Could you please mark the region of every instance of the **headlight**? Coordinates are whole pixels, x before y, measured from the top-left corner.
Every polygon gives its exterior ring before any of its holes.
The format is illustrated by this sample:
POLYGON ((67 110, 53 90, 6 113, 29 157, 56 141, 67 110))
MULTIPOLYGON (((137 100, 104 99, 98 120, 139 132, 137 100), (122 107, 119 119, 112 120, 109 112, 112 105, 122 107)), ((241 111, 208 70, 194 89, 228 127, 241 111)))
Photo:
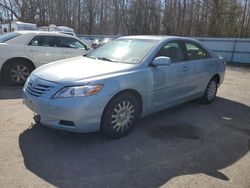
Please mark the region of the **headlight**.
POLYGON ((65 87, 60 90, 55 94, 53 98, 55 99, 58 98, 68 98, 75 97, 88 96, 97 94, 101 89, 102 89, 103 85, 87 85, 85 86, 81 86, 65 87))

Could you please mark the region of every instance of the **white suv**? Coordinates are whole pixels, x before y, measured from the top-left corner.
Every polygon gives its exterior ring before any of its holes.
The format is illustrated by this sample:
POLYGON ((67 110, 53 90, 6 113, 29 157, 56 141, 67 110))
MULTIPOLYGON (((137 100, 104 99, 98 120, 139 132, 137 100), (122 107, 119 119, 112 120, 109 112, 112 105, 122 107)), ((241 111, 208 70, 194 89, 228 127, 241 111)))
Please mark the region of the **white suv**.
POLYGON ((78 39, 77 37, 59 33, 55 32, 31 31, 16 31, 18 32, 7 33, 9 34, 0 35, 0 66, 1 74, 4 80, 10 84, 15 85, 22 85, 26 80, 30 73, 36 68, 44 64, 55 61, 68 58, 84 55, 90 51, 90 47, 89 47, 78 39))

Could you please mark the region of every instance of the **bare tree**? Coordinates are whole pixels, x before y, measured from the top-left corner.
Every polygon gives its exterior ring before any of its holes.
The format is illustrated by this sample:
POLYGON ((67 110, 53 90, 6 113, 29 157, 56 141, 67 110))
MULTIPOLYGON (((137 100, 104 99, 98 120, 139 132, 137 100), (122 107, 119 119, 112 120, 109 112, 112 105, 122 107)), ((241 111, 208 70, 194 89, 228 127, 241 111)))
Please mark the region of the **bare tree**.
POLYGON ((122 34, 126 35, 137 34, 161 34, 174 35, 197 36, 210 36, 233 37, 250 37, 250 4, 249 0, 153 0, 64 0, 0 0, 0 10, 6 13, 4 18, 9 17, 8 20, 16 18, 21 21, 37 23, 38 26, 53 24, 60 25, 64 25, 72 27, 79 33, 90 34, 122 34))

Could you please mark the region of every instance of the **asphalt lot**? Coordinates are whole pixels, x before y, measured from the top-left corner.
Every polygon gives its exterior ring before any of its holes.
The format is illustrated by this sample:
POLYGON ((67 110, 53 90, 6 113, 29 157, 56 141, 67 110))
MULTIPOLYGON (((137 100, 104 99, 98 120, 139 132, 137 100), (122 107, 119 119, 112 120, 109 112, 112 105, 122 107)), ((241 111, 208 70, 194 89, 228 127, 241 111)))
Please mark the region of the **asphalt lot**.
POLYGON ((172 187, 176 188, 197 187, 218 188, 222 187, 241 188, 250 188, 250 182, 250 69, 246 68, 228 67, 224 83, 219 90, 218 97, 212 105, 202 105, 194 101, 152 115, 141 120, 138 126, 132 134, 119 140, 112 140, 104 138, 99 133, 87 134, 73 134, 57 131, 44 127, 33 125, 33 113, 22 104, 21 88, 16 88, 0 85, 0 187, 113 187, 172 187))

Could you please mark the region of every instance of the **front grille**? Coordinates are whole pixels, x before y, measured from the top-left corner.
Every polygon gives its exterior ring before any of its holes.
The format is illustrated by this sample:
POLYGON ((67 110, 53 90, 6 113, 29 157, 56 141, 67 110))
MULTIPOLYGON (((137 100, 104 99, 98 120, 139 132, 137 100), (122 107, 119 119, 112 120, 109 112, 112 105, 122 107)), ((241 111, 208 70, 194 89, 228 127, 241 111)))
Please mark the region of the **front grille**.
POLYGON ((47 84, 40 83, 39 79, 34 79, 36 80, 29 80, 28 83, 27 83, 25 88, 27 92, 28 93, 33 96, 36 97, 42 97, 44 95, 54 87, 47 84))

